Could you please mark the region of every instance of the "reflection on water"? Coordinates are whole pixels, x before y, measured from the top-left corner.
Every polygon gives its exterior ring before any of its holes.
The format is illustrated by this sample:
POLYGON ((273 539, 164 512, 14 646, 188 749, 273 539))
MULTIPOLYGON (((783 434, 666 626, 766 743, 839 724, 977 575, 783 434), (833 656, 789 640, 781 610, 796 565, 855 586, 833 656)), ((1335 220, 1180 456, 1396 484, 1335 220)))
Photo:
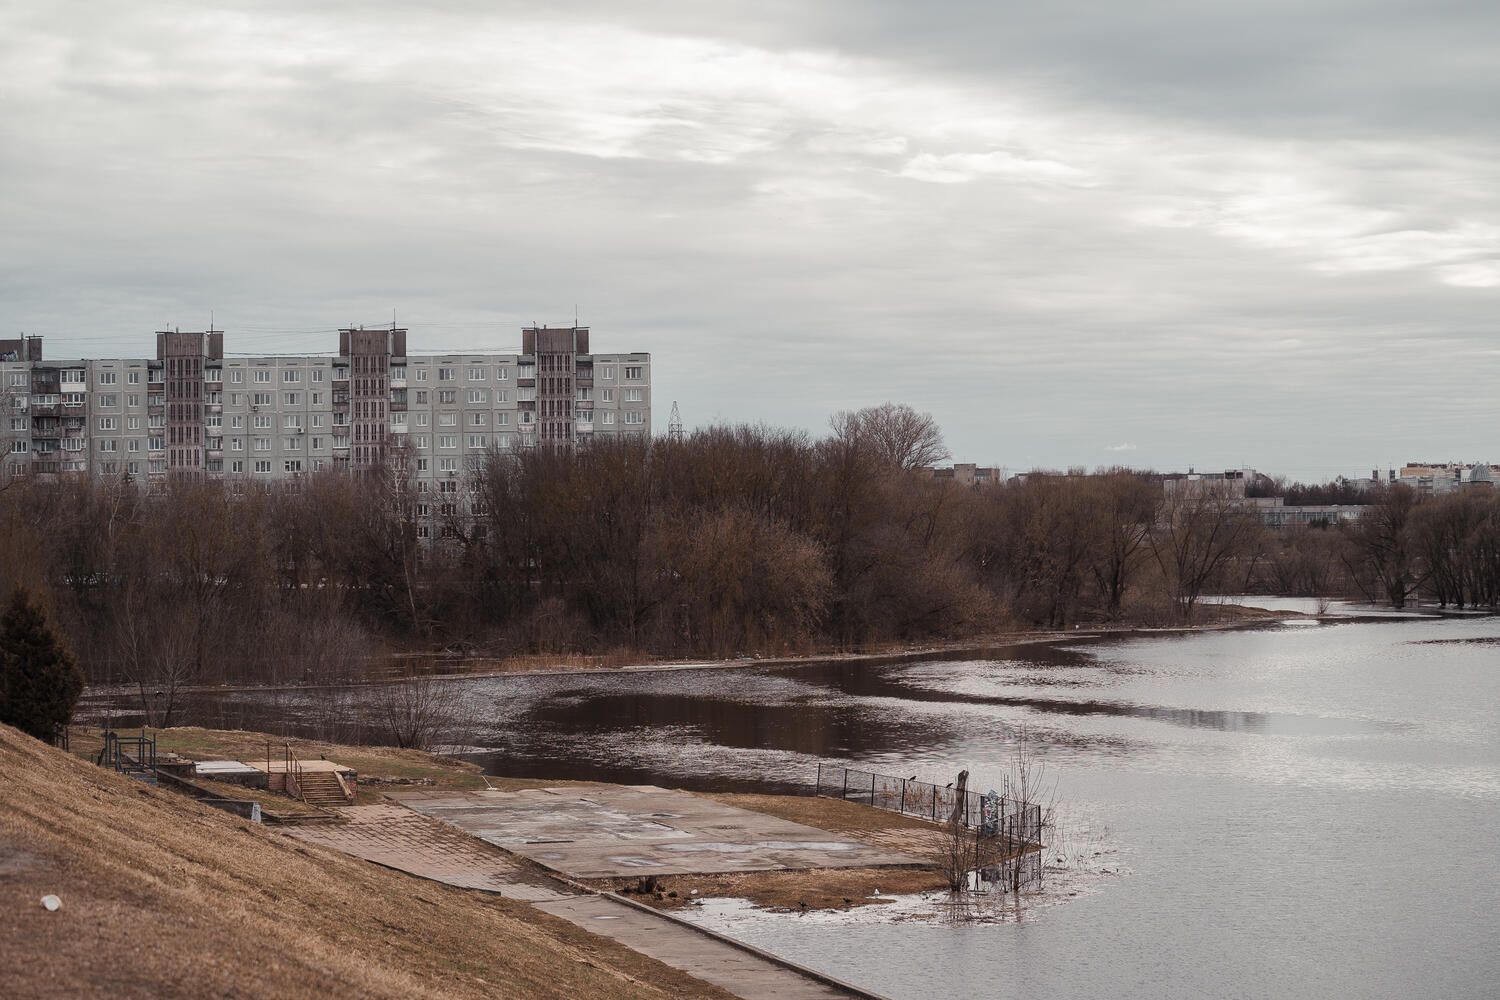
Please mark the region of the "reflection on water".
MULTIPOLYGON (((658 783, 696 789, 807 790, 822 759, 944 782, 966 767, 976 787, 998 786, 1023 735, 1056 781, 1064 814, 1084 821, 1134 873, 1016 923, 975 928, 793 921, 773 915, 737 914, 735 935, 894 998, 963 994, 1050 997, 1477 997, 1494 995, 1500 922, 1495 862, 1500 842, 1500 683, 1493 618, 1392 618, 1319 625, 1141 637, 993 650, 905 663, 836 662, 780 667, 476 679, 459 682, 483 725, 465 741, 494 748, 479 758, 496 774, 658 783)), ((284 693, 200 699, 194 709, 255 728, 312 729, 321 696, 284 693)))

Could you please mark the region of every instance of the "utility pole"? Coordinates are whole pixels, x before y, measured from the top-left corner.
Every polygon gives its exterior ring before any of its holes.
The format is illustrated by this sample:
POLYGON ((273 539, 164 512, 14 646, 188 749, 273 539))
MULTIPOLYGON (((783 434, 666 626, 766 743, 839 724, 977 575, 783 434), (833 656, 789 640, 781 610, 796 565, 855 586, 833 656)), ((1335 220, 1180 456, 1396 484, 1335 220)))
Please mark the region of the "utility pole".
POLYGON ((674 442, 681 442, 683 438, 683 426, 679 410, 677 401, 673 400, 668 426, 667 435, 669 439, 674 442))

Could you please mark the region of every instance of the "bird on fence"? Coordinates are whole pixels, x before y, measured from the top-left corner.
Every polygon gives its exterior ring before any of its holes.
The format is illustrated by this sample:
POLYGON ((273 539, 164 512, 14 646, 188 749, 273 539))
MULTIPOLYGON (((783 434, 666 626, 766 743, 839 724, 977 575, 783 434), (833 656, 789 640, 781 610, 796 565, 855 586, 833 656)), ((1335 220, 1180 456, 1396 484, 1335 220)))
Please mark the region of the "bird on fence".
POLYGON ((808 904, 804 901, 799 901, 799 907, 804 911, 808 908, 808 904))

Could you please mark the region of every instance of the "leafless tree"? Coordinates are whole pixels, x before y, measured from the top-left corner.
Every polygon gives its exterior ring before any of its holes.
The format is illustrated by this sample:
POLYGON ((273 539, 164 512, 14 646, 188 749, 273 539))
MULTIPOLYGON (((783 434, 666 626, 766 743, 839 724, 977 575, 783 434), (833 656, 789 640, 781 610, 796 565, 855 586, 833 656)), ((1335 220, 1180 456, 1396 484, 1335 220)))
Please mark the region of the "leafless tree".
POLYGON ((878 461, 892 467, 908 471, 933 465, 950 457, 937 422, 931 414, 919 413, 907 404, 888 402, 880 405, 852 412, 842 411, 834 415, 830 424, 836 437, 851 437, 860 441, 878 461))

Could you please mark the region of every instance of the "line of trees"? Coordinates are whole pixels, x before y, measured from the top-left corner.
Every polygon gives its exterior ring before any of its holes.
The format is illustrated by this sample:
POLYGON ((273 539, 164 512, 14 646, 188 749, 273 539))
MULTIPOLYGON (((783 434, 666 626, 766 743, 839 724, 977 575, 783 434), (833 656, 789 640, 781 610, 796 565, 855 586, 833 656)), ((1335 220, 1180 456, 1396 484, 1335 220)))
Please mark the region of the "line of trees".
POLYGON ((947 454, 937 425, 908 407, 889 405, 836 416, 827 435, 748 426, 707 428, 684 438, 598 442, 565 454, 540 449, 494 456, 466 477, 426 494, 400 474, 402 455, 381 475, 316 474, 289 486, 238 493, 221 482, 180 483, 157 495, 120 481, 10 482, 0 494, 0 586, 24 585, 44 599, 91 681, 135 684, 153 724, 167 724, 180 709, 178 693, 191 682, 340 683, 362 677, 388 653, 458 649, 491 655, 579 653, 729 657, 965 637, 1017 626, 1061 628, 1104 620, 1159 624, 1195 621, 1205 594, 1261 590, 1323 597, 1361 595, 1400 605, 1418 596, 1465 607, 1500 602, 1500 497, 1481 491, 1422 501, 1400 486, 1380 493, 1358 524, 1269 534, 1242 500, 1210 487, 1164 491, 1161 476, 1127 469, 1034 474, 970 491, 920 471, 947 454))

